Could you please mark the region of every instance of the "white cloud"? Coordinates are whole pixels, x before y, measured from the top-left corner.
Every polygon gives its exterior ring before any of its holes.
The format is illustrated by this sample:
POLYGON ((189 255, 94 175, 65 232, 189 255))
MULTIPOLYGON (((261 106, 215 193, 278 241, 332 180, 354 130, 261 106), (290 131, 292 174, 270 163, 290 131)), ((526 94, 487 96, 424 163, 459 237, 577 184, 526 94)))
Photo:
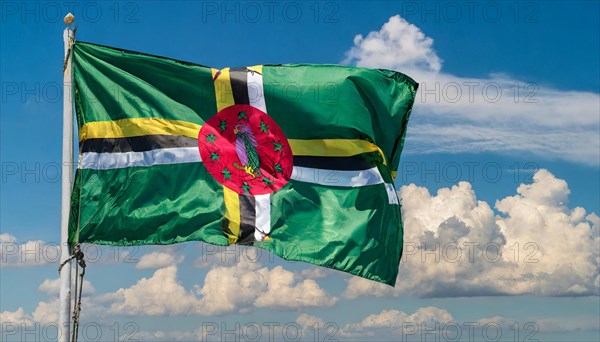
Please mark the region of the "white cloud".
POLYGON ((316 336, 320 341, 335 340, 339 331, 337 323, 325 322, 319 317, 302 313, 293 321, 287 322, 280 320, 261 322, 254 319, 250 316, 247 322, 237 320, 233 323, 223 317, 223 321, 213 320, 209 322, 203 322, 196 330, 182 331, 143 331, 136 333, 135 338, 144 341, 216 341, 230 340, 235 341, 314 341, 316 336))
POLYGON ((517 189, 517 194, 496 201, 497 215, 487 202, 477 200, 476 195, 470 184, 464 181, 450 188, 439 189, 436 195, 430 195, 426 188, 410 185, 401 188, 405 248, 397 283, 395 288, 379 284, 356 277, 350 278, 343 297, 352 298, 365 295, 384 296, 394 296, 405 293, 428 297, 533 294, 555 296, 597 295, 599 290, 597 280, 600 262, 600 240, 598 232, 598 216, 593 213, 589 214, 581 207, 569 208, 568 203, 569 190, 566 182, 542 169, 534 175, 532 184, 521 184, 517 189))
MULTIPOLYGON (((39 291, 45 294, 49 297, 58 297, 60 290, 60 277, 55 279, 45 279, 38 287, 38 291, 39 291)), ((94 294, 95 290, 91 283, 87 280, 84 279, 83 290, 86 295, 94 294)), ((73 276, 72 289, 74 289, 74 278, 73 276)))
POLYGON ((398 15, 392 17, 383 26, 380 31, 375 31, 371 32, 365 37, 359 34, 354 39, 354 46, 347 53, 345 63, 353 63, 359 66, 371 66, 375 65, 381 68, 396 69, 401 67, 412 69, 418 68, 438 72, 441 68, 441 60, 437 55, 433 49, 433 39, 427 37, 419 28, 414 25, 409 23, 398 15))
POLYGON ((364 318, 361 322, 348 324, 341 329, 341 335, 349 337, 358 336, 368 336, 395 335, 399 336, 405 334, 409 328, 425 329, 423 325, 427 326, 427 329, 431 329, 435 331, 439 324, 446 324, 454 321, 453 317, 448 311, 435 307, 425 307, 417 309, 413 314, 408 314, 402 311, 396 310, 383 310, 378 314, 372 314, 364 318))
MULTIPOLYGON (((112 292, 98 294, 91 283, 85 279, 83 290, 83 310, 86 321, 107 322, 108 318, 116 315, 127 316, 172 316, 193 315, 210 316, 234 312, 248 312, 255 308, 296 309, 331 306, 338 302, 338 298, 329 296, 314 280, 286 270, 279 266, 270 269, 257 262, 251 262, 241 259, 238 263, 228 266, 213 267, 206 275, 202 285, 197 285, 191 290, 187 290, 177 279, 177 265, 173 264, 156 270, 151 276, 142 278, 132 285, 112 292)), ((24 326, 30 326, 36 323, 56 322, 58 318, 58 298, 60 286, 60 279, 45 279, 38 287, 38 291, 47 295, 49 299, 38 302, 32 313, 26 313, 23 308, 12 311, 1 312, 2 321, 24 326)), ((201 338, 205 332, 199 330, 194 332, 148 333, 148 338, 190 339, 194 336, 201 338)), ((152 255, 148 264, 162 264, 165 257, 152 255)))
POLYGON ((304 278, 316 279, 325 278, 331 275, 337 274, 338 275, 343 274, 338 271, 328 268, 310 265, 306 265, 309 267, 298 272, 299 276, 303 277, 304 278))
POLYGON ((113 302, 110 308, 111 313, 126 315, 183 315, 192 312, 199 303, 197 299, 192 293, 187 291, 176 279, 177 267, 173 265, 168 267, 159 269, 149 278, 142 278, 135 284, 128 288, 121 288, 114 293, 109 295, 113 302))
MULTIPOLYGON (((26 313, 21 306, 15 311, 5 311, 0 314, 0 321, 7 324, 12 325, 12 327, 0 327, 0 330, 6 328, 11 329, 14 327, 20 329, 25 329, 30 328, 38 324, 42 324, 50 323, 53 327, 58 322, 58 318, 60 279, 45 279, 38 287, 38 291, 47 295, 47 298, 38 302, 31 313, 26 313)), ((97 323, 104 323, 103 319, 107 317, 108 309, 105 302, 105 296, 95 296, 95 290, 91 282, 84 280, 82 306, 86 321, 97 323)), ((74 282, 71 287, 74 289, 74 282)))
POLYGON ((202 296, 201 304, 202 310, 208 314, 222 314, 228 312, 234 312, 242 308, 248 308, 260 294, 268 290, 265 277, 266 268, 262 268, 260 264, 241 261, 231 266, 222 266, 214 267, 207 273, 202 285, 197 287, 196 292, 202 296))
POLYGON ((177 279, 177 265, 172 265, 156 270, 151 277, 141 279, 129 288, 122 288, 113 293, 103 295, 110 304, 110 313, 126 315, 216 315, 232 312, 247 312, 256 307, 262 307, 282 309, 293 309, 334 305, 338 299, 330 296, 312 279, 307 279, 284 269, 280 266, 270 269, 257 262, 250 262, 240 258, 240 261, 230 266, 216 266, 209 270, 202 285, 196 285, 193 291, 186 290, 177 279))
POLYGON ((213 339, 207 338, 206 334, 202 335, 202 329, 197 329, 193 331, 141 331, 135 333, 135 339, 141 341, 157 341, 161 342, 168 341, 213 341, 213 339))
POLYGON ((412 314, 396 309, 385 309, 378 313, 368 315, 359 322, 343 324, 337 318, 333 321, 327 322, 320 317, 303 313, 298 316, 294 322, 278 321, 278 325, 270 326, 253 320, 246 322, 237 320, 234 325, 225 320, 221 322, 215 321, 206 326, 190 331, 141 331, 134 336, 143 341, 190 340, 217 341, 226 339, 237 340, 275 340, 314 341, 317 336, 320 340, 397 341, 454 340, 456 336, 478 340, 495 340, 494 336, 497 332, 502 336, 509 336, 516 331, 535 338, 539 333, 548 334, 563 332, 597 331, 600 327, 596 317, 583 316, 510 318, 501 316, 487 317, 479 319, 458 320, 447 310, 433 306, 417 308, 412 314), (284 326, 292 328, 286 330, 284 326))
POLYGON ((162 268, 181 263, 184 259, 184 255, 174 255, 170 253, 160 252, 151 252, 153 253, 146 254, 142 256, 136 265, 136 269, 153 269, 162 268))
POLYGON ((347 53, 346 63, 369 67, 394 69, 413 77, 420 85, 407 138, 406 153, 420 153, 496 152, 503 153, 526 152, 545 157, 593 165, 600 165, 600 137, 598 133, 600 126, 600 95, 592 92, 560 90, 538 85, 535 80, 529 81, 498 74, 477 78, 461 77, 442 72, 440 59, 433 48, 433 39, 429 38, 417 27, 398 16, 392 16, 380 30, 371 32, 365 37, 359 34, 355 37, 353 46, 347 53))
POLYGON ((23 267, 47 265, 52 263, 59 264, 61 249, 58 244, 52 244, 39 240, 33 240, 23 243, 19 243, 14 235, 3 233, 0 236, 0 262, 3 267, 23 267))
MULTIPOLYGON (((436 153, 471 153, 492 152, 504 154, 515 153, 526 153, 556 159, 593 165, 599 163, 597 154, 599 143, 599 135, 591 129, 583 131, 576 129, 566 129, 537 130, 526 127, 504 127, 474 123, 465 122, 441 124, 423 123, 413 124, 409 130, 406 142, 406 153, 413 154, 436 153)), ((416 109, 415 118, 422 114, 427 115, 425 109, 416 109)))
MULTIPOLYGON (((339 331, 339 336, 347 338, 367 338, 371 340, 421 341, 430 339, 453 340, 455 336, 470 336, 476 340, 494 340, 493 336, 498 332, 502 335, 515 331, 515 325, 526 332, 545 333, 585 331, 597 331, 600 326, 596 317, 583 316, 512 318, 497 316, 465 321, 456 320, 451 313, 438 307, 430 306, 419 308, 411 314, 395 309, 383 310, 379 313, 369 315, 359 322, 346 324, 339 331)), ((311 320, 318 320, 318 317, 311 317, 311 320)))
POLYGON ((208 272, 203 285, 197 289, 198 294, 202 295, 201 306, 201 312, 208 314, 220 314, 238 310, 247 311, 251 306, 260 307, 285 308, 289 309, 313 307, 332 306, 339 300, 335 297, 331 297, 312 279, 301 280, 297 275, 278 266, 272 269, 265 267, 258 263, 253 263, 241 261, 233 266, 227 267, 215 267, 208 272))
POLYGON ((293 273, 282 268, 282 266, 277 266, 265 274, 268 290, 260 294, 253 304, 258 307, 268 307, 294 309, 298 308, 315 307, 332 306, 339 300, 334 297, 329 297, 327 293, 312 279, 296 280, 297 276, 293 273))
POLYGON ((58 322, 58 315, 59 301, 57 297, 48 301, 41 301, 37 304, 36 308, 33 313, 32 316, 34 322, 49 323, 54 323, 58 322))
POLYGON ((25 326, 27 327, 33 325, 33 319, 31 315, 26 313, 22 307, 20 307, 15 311, 6 311, 0 312, 0 322, 2 322, 2 329, 6 329, 7 325, 20 326, 25 326))
POLYGON ((312 327, 315 328, 317 327, 322 328, 325 326, 325 322, 320 318, 316 316, 307 314, 306 313, 302 313, 297 317, 296 321, 301 327, 306 328, 312 327))
MULTIPOLYGON (((59 266, 61 254, 62 249, 60 244, 39 240, 32 240, 24 242, 20 242, 16 237, 8 233, 2 233, 0 236, 0 262, 3 267, 17 268, 50 265, 54 265, 59 266)), ((96 265, 105 264, 109 265, 117 263, 136 263, 142 260, 138 260, 138 253, 145 247, 131 246, 107 246, 83 243, 80 250, 85 254, 85 258, 87 265, 96 265)), ((177 251, 183 248, 183 244, 176 246, 161 246, 163 253, 175 255, 177 251)), ((162 255, 152 255, 146 258, 142 257, 143 261, 142 266, 150 265, 150 261, 157 263, 162 261, 163 263, 167 260, 155 260, 162 255)), ((182 256, 173 257, 174 262, 182 262, 182 256)), ((156 268, 162 265, 157 264, 156 268)))

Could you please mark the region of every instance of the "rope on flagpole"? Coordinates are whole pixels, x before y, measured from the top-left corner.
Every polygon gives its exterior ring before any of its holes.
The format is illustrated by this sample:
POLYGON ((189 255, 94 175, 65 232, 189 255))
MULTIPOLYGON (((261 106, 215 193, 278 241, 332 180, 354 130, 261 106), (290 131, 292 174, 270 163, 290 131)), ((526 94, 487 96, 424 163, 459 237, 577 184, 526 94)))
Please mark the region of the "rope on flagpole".
POLYGON ((79 244, 76 244, 74 250, 73 254, 76 260, 75 271, 75 293, 74 295, 77 301, 73 309, 73 328, 72 333, 71 342, 77 342, 78 338, 78 334, 79 320, 81 309, 81 303, 83 286, 83 282, 85 273, 86 265, 84 258, 84 254, 81 250, 79 244), (81 267, 81 273, 79 273, 79 267, 81 267))
POLYGON ((75 289, 74 296, 76 300, 75 306, 73 308, 73 313, 72 317, 73 321, 73 328, 71 332, 71 337, 70 342, 78 342, 78 331, 82 297, 83 283, 86 267, 86 263, 84 259, 84 253, 81 251, 80 244, 76 244, 73 249, 73 254, 59 265, 58 268, 59 273, 64 266, 72 260, 76 260, 75 267, 75 289), (81 266, 81 273, 78 271, 81 266))

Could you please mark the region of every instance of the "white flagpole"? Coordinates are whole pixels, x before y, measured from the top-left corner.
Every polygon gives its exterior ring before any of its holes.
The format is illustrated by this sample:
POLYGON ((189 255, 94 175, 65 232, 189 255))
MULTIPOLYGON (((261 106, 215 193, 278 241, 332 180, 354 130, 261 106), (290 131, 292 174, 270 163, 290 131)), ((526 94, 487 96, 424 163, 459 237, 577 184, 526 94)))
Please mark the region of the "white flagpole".
MULTIPOLYGON (((63 75, 63 87, 64 91, 63 100, 63 132, 62 155, 62 196, 61 219, 61 264, 70 258, 71 249, 68 243, 68 227, 73 175, 73 122, 71 81, 71 58, 67 58, 74 38, 74 33, 71 27, 74 17, 70 12, 64 19, 67 26, 63 33, 65 57, 65 61, 63 75)), ((59 341, 68 342, 71 335, 71 268, 71 261, 67 261, 60 270, 59 325, 59 341)))

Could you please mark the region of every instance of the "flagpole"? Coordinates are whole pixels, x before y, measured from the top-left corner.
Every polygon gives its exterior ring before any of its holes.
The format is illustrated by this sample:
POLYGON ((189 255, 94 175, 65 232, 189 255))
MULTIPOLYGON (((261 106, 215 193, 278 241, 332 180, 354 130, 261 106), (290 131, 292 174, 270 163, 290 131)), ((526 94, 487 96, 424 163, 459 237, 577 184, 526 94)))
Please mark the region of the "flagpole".
POLYGON ((65 263, 60 270, 59 324, 59 341, 68 342, 70 338, 71 322, 71 263, 70 259, 71 250, 68 240, 68 226, 73 174, 73 115, 72 106, 71 75, 71 58, 69 58, 70 49, 74 38, 74 32, 71 27, 74 17, 70 12, 64 19, 66 27, 63 33, 65 62, 63 70, 63 87, 64 91, 63 104, 62 180, 61 226, 61 264, 65 263))

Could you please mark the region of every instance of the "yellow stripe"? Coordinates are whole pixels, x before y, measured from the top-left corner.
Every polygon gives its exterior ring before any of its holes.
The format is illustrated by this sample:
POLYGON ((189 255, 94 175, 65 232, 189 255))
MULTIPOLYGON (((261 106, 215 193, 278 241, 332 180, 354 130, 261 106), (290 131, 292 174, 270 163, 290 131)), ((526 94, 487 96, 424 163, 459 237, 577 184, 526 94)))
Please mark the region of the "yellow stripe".
POLYGON ((370 152, 379 152, 383 159, 384 164, 388 165, 386 159, 380 148, 376 145, 365 140, 353 139, 326 139, 310 140, 288 139, 293 155, 302 156, 315 156, 338 157, 347 157, 370 152))
MULTIPOLYGON (((218 77, 214 81, 215 90, 217 106, 217 111, 220 111, 225 108, 234 105, 233 91, 231 86, 229 68, 221 69, 218 77)), ((213 79, 219 70, 215 69, 212 69, 213 79)))
POLYGON ((225 202, 226 210, 225 216, 229 221, 229 229, 232 234, 228 236, 229 242, 234 244, 237 240, 239 235, 240 227, 240 210, 239 195, 235 192, 227 187, 223 186, 224 202, 225 202))
MULTIPOLYGON (((183 136, 197 138, 201 125, 185 121, 154 118, 131 118, 122 120, 90 122, 82 126, 79 132, 79 140, 98 138, 118 138, 159 134, 183 136)), ((293 154, 300 156, 319 156, 342 157, 351 156, 369 152, 379 152, 386 162, 384 155, 380 148, 374 144, 364 140, 352 139, 319 139, 311 140, 289 139, 293 154)), ((224 108, 234 104, 232 96, 219 104, 224 108)), ((219 86, 224 92, 228 91, 221 83, 218 87, 215 83, 215 91, 219 86)), ((217 98, 221 94, 217 93, 217 98)))
MULTIPOLYGON (((229 222, 229 229, 233 235, 228 235, 229 242, 234 243, 237 241, 240 229, 240 208, 239 195, 235 192, 227 187, 223 186, 224 200, 226 209, 225 216, 229 222)), ((227 68, 220 70, 220 73, 215 80, 215 76, 219 70, 215 69, 212 69, 216 97, 217 109, 219 111, 235 104, 229 74, 229 68, 227 68)))
POLYGON ((79 140, 82 141, 87 139, 100 138, 118 138, 159 134, 168 135, 187 136, 185 137, 197 138, 201 125, 185 121, 156 118, 130 118, 111 121, 104 121, 90 122, 83 125, 79 131, 79 140))
POLYGON ((258 65, 254 66, 250 66, 246 68, 249 70, 250 70, 260 73, 262 76, 263 65, 258 65))

